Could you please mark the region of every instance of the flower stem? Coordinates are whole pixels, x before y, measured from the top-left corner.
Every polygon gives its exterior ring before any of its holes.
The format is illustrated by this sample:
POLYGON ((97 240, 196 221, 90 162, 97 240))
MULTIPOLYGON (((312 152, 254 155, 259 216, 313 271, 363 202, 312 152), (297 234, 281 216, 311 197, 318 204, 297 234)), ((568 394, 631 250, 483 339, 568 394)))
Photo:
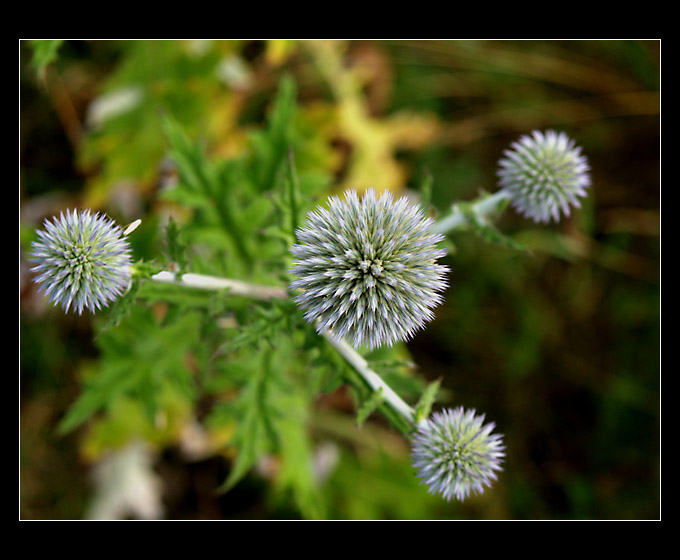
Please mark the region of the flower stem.
POLYGON ((226 289, 232 294, 258 300, 267 301, 274 298, 280 299, 289 297, 286 289, 281 287, 259 285, 237 280, 198 274, 187 273, 180 275, 167 271, 163 271, 151 276, 151 280, 158 282, 167 283, 195 288, 211 290, 219 290, 226 289))
POLYGON ((382 389, 385 402, 394 410, 398 413, 410 424, 414 422, 415 415, 415 411, 392 390, 379 375, 371 369, 365 359, 359 354, 343 339, 337 337, 327 330, 323 335, 343 357, 361 376, 371 388, 375 391, 382 389))
MULTIPOLYGON (((469 209, 479 216, 486 216, 496 211, 500 205, 510 198, 509 193, 503 190, 500 190, 491 195, 482 197, 469 205, 469 209)), ((443 234, 464 227, 468 224, 468 220, 465 214, 458 205, 454 205, 450 214, 438 220, 433 227, 433 232, 443 234)))

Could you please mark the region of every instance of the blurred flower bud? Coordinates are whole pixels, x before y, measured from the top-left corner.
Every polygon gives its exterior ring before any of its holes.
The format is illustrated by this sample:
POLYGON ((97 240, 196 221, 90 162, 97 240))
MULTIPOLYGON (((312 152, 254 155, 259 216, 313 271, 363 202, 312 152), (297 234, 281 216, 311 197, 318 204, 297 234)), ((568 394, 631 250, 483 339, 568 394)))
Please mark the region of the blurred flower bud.
POLYGON ((545 134, 539 131, 533 131, 531 136, 525 135, 511 145, 512 149, 504 151, 505 157, 500 160, 498 174, 500 187, 511 195, 511 204, 518 212, 538 223, 552 220, 559 222, 561 214, 569 216, 571 206, 580 207, 579 197, 585 197, 590 184, 589 167, 586 157, 581 154, 581 148, 575 146, 574 141, 568 138, 566 134, 548 130, 545 134))

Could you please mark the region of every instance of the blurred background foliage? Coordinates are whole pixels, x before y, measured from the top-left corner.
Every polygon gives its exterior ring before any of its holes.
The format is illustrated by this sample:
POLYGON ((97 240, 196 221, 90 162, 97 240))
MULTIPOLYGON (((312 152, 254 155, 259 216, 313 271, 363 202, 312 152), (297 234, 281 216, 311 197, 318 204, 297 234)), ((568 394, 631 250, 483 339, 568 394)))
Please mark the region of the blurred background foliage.
MULTIPOLYGON (((21 517, 25 519, 76 519, 86 517, 244 518, 419 519, 656 519, 660 514, 660 43, 656 41, 186 41, 21 41, 20 74, 20 467, 21 517), (216 493, 229 474, 233 457, 217 452, 234 434, 197 423, 183 400, 171 391, 157 397, 166 415, 154 422, 131 399, 118 399, 106 422, 91 422, 64 436, 55 429, 108 349, 92 316, 67 315, 47 305, 30 281, 26 253, 34 231, 45 217, 76 206, 106 211, 121 224, 144 218, 133 239, 136 258, 151 259, 160 249, 159 231, 171 216, 182 221, 182 209, 165 191, 177 180, 163 123, 167 114, 213 158, 229 159, 251 150, 259 163, 292 146, 306 191, 320 196, 349 187, 415 192, 426 178, 432 177, 432 205, 441 215, 453 202, 496 190, 496 162, 510 142, 536 128, 565 130, 582 147, 592 166, 593 188, 581 211, 559 225, 538 227, 508 210, 498 227, 529 247, 530 255, 491 245, 463 233, 452 235, 450 288, 435 320, 406 347, 422 380, 442 379, 441 405, 461 404, 485 412, 505 436, 509 455, 499 481, 485 494, 460 504, 432 498, 414 476, 405 439, 376 414, 357 429, 351 399, 343 387, 313 399, 308 424, 313 450, 297 449, 308 441, 290 440, 290 453, 308 452, 313 461, 309 475, 321 491, 302 506, 277 489, 290 474, 276 455, 266 455, 230 492, 216 493), (272 105, 284 75, 298 85, 293 134, 273 140, 272 105)), ((148 364, 118 364, 133 371, 162 360, 201 363, 184 345, 143 340, 144 318, 123 324, 122 340, 135 339, 148 364)), ((275 166, 261 165, 251 173, 253 184, 268 185, 277 180, 275 166)), ((199 337, 197 318, 187 313, 181 327, 199 337)))

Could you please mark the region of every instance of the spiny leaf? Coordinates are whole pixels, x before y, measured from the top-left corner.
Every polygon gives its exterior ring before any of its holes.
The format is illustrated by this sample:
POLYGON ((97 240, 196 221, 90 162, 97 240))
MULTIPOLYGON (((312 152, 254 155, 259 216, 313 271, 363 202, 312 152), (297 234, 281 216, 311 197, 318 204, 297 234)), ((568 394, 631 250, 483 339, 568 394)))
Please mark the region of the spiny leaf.
POLYGON ((362 426, 367 419, 385 400, 382 387, 377 390, 364 402, 362 404, 357 412, 356 422, 358 426, 362 426))
POLYGON ((208 169, 207 161, 202 149, 199 145, 192 142, 180 124, 170 115, 164 114, 162 120, 163 129, 170 146, 170 154, 178 169, 183 182, 192 190, 209 196, 213 189, 213 181, 208 169))
POLYGON ((186 255, 186 247, 180 238, 180 232, 178 224, 171 217, 165 229, 166 237, 166 243, 165 250, 166 256, 170 262, 176 264, 178 268, 177 272, 181 273, 186 271, 186 269, 188 262, 186 255))
POLYGON ((156 407, 156 402, 162 385, 170 384, 189 400, 193 398, 192 381, 185 365, 186 354, 198 340, 200 317, 197 313, 186 313, 175 322, 161 328, 146 309, 132 306, 129 316, 116 328, 105 332, 96 340, 102 356, 99 369, 84 380, 84 388, 79 398, 71 407, 59 425, 60 432, 65 433, 80 425, 97 412, 106 408, 118 398, 124 395, 132 396, 142 403, 147 412, 153 417, 156 407))
POLYGON ((292 137, 292 126, 296 108, 296 88, 294 80, 289 76, 283 76, 268 121, 268 125, 265 131, 254 133, 251 139, 257 160, 259 164, 255 170, 255 179, 260 192, 270 191, 275 183, 275 179, 285 162, 292 137))
POLYGON ((284 304, 280 305, 275 302, 269 307, 258 306, 254 308, 257 319, 240 328, 239 332, 234 338, 223 345, 220 349, 221 353, 230 353, 250 345, 256 344, 263 340, 267 340, 271 343, 274 337, 284 328, 290 326, 288 320, 294 310, 284 304))
POLYGON ((140 289, 141 279, 138 277, 133 277, 130 285, 126 293, 111 304, 108 312, 100 328, 100 334, 110 328, 119 324, 130 312, 140 289))
POLYGON ((431 408, 434 403, 441 384, 441 380, 436 380, 428 385, 423 392, 415 408, 415 423, 417 424, 429 416, 431 408))
POLYGON ((527 246, 520 242, 504 234, 494 226, 489 223, 475 212, 473 208, 460 205, 470 227, 471 231, 486 241, 490 243, 527 253, 530 252, 527 246))
POLYGON ((272 425, 273 419, 279 414, 272 399, 271 368, 271 350, 265 350, 261 355, 254 373, 247 384, 242 390, 234 406, 238 421, 236 431, 231 442, 238 450, 235 460, 227 478, 220 488, 220 492, 227 492, 241 481, 264 453, 272 450, 276 443, 276 437, 272 425))
MULTIPOLYGON (((195 200, 195 206, 201 206, 201 196, 206 200, 208 208, 214 209, 221 226, 231 239, 240 258, 246 265, 251 265, 253 261, 250 248, 245 241, 240 225, 237 221, 225 192, 218 179, 216 170, 209 162, 202 147, 197 143, 193 143, 183 129, 175 119, 168 115, 163 116, 163 128, 170 145, 170 155, 177 165, 182 183, 175 189, 187 189, 195 200)), ((223 173, 232 170, 233 166, 224 166, 219 170, 223 173)))
POLYGON ((315 479, 312 443, 308 435, 307 415, 306 411, 310 403, 298 392, 288 391, 280 395, 279 405, 285 412, 272 424, 277 435, 278 449, 281 459, 281 469, 277 478, 277 484, 283 489, 290 489, 294 500, 305 518, 316 519, 323 517, 324 511, 323 504, 317 483, 315 479))

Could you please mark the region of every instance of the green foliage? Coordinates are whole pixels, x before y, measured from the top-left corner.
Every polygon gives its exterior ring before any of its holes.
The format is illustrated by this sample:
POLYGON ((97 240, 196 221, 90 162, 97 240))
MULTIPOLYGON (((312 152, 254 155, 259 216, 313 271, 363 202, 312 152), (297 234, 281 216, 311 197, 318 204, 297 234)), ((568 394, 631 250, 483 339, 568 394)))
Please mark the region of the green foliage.
MULTIPOLYGON (((59 425, 65 433, 96 417, 93 448, 98 448, 96 438, 111 432, 103 427, 118 417, 106 411, 118 410, 121 401, 139 403, 152 423, 159 412, 159 395, 172 391, 191 406, 198 396, 215 401, 204 422, 213 433, 232 430, 226 446, 235 457, 221 490, 228 491, 241 481, 267 456, 276 456, 281 466, 274 487, 282 500, 292 499, 304 517, 323 518, 325 509, 313 471, 314 443, 309 434, 308 414, 320 391, 329 391, 346 382, 355 390, 358 402, 357 422, 362 425, 371 413, 379 409, 402 431, 409 427, 384 404, 381 392, 374 393, 307 323, 291 299, 254 303, 225 290, 216 292, 150 281, 150 275, 163 269, 180 274, 187 271, 279 284, 287 281, 288 249, 313 193, 323 186, 318 175, 296 167, 293 148, 297 143, 304 154, 295 125, 295 88, 292 80, 283 79, 266 127, 251 135, 251 149, 240 156, 225 160, 208 157, 202 144, 191 140, 184 128, 168 113, 162 119, 170 160, 177 169, 177 182, 161 191, 162 198, 191 213, 182 220, 171 218, 164 227, 160 253, 152 263, 137 263, 129 292, 114 305, 96 342, 101 353, 98 369, 84 374, 82 394, 59 425)), ((377 363, 387 373, 399 376, 408 362, 387 351, 377 363)), ((118 433, 133 426, 116 423, 118 433)))
POLYGON ((229 445, 236 449, 236 458, 229 474, 222 487, 223 491, 229 490, 246 476, 251 469, 267 454, 275 454, 281 460, 281 470, 276 484, 284 493, 290 491, 299 509, 306 517, 317 518, 322 516, 322 506, 318 488, 315 483, 312 468, 312 446, 308 434, 307 412, 313 395, 304 390, 304 379, 296 379, 294 349, 287 337, 278 335, 275 347, 266 345, 256 353, 249 352, 242 355, 242 365, 248 363, 252 372, 239 391, 237 398, 216 408, 208 423, 221 423, 231 419, 236 422, 236 429, 229 445))
POLYGON ((290 77, 284 77, 281 81, 278 93, 274 103, 276 108, 271 114, 267 128, 261 131, 254 131, 250 137, 253 153, 253 158, 258 161, 258 165, 253 174, 254 183, 260 192, 269 191, 278 180, 278 176, 286 161, 286 157, 293 144, 293 131, 291 125, 295 117, 296 103, 296 86, 290 77))
POLYGON ((278 333, 285 329, 289 333, 298 326, 294 322, 299 321, 299 317, 292 302, 288 300, 276 301, 267 306, 258 305, 253 307, 253 316, 248 323, 237 329, 237 334, 230 340, 222 346, 221 351, 225 353, 233 352, 249 345, 259 346, 260 342, 265 341, 271 344, 278 333))
POLYGON ((480 208, 491 195, 484 193, 474 201, 468 202, 460 202, 455 204, 452 209, 452 213, 460 213, 465 219, 463 227, 467 229, 488 243, 497 245, 528 254, 529 250, 525 244, 501 232, 493 223, 494 219, 504 211, 508 205, 507 199, 501 201, 490 214, 480 211, 480 208))
MULTIPOLYGON (((84 169, 101 168, 99 172, 88 185, 88 198, 93 201, 104 200, 118 182, 134 180, 144 189, 148 189, 155 179, 166 145, 163 135, 163 114, 169 114, 193 131, 202 131, 208 138, 212 138, 210 123, 211 110, 219 103, 230 104, 232 100, 214 72, 222 54, 215 50, 195 55, 184 41, 142 41, 132 40, 110 42, 115 54, 121 61, 99 86, 101 92, 98 103, 108 109, 91 114, 91 130, 80 149, 79 162, 84 169), (195 87, 175 87, 180 83, 187 84, 192 83, 195 87)), ((227 47, 236 48, 238 44, 230 43, 227 47)))
POLYGON ((378 409, 378 408, 384 401, 384 396, 382 388, 376 391, 367 399, 362 403, 357 412, 356 421, 358 426, 362 426, 371 414, 378 409))
POLYGON ((186 253, 186 246, 181 239, 180 234, 180 230, 175 220, 171 218, 166 227, 166 237, 165 258, 170 263, 175 265, 170 267, 179 273, 184 273, 187 269, 188 259, 186 253))
POLYGON ((149 418, 153 420, 158 410, 158 397, 166 387, 178 393, 190 402, 194 399, 195 389, 191 372, 185 365, 187 354, 198 343, 200 316, 196 313, 185 313, 170 325, 159 324, 144 308, 134 307, 130 315, 115 328, 102 333, 97 342, 102 358, 96 371, 91 371, 85 376, 82 394, 59 424, 61 432, 67 432, 79 426, 96 413, 105 410, 120 398, 131 396, 141 403, 149 418))
POLYGON ((55 61, 58 55, 58 52, 64 41, 62 40, 32 40, 30 43, 33 53, 32 65, 36 73, 40 79, 44 79, 47 66, 55 61))
POLYGON ((250 279, 280 282, 288 266, 288 248, 303 211, 310 203, 303 204, 302 193, 309 198, 325 186, 326 179, 313 172, 297 171, 292 153, 293 147, 304 142, 295 124, 295 88, 292 81, 284 79, 270 114, 269 124, 264 130, 251 133, 251 150, 238 157, 227 160, 210 161, 199 144, 192 142, 177 121, 167 114, 162 120, 170 148, 169 154, 179 173, 179 182, 162 193, 163 198, 193 211, 192 220, 182 225, 182 235, 188 245, 200 245, 210 251, 199 259, 193 253, 192 268, 193 272, 208 272, 236 277, 247 274, 250 279), (213 263, 222 264, 217 269, 213 263))
POLYGON ((415 423, 417 424, 429 416, 432 407, 436 399, 439 390, 441 386, 441 380, 436 380, 428 385, 422 394, 415 408, 415 423))
MULTIPOLYGON (((244 266, 251 266, 253 259, 253 248, 249 246, 246 240, 251 238, 247 233, 247 222, 238 221, 232 209, 235 205, 235 196, 231 187, 237 182, 232 166, 220 166, 209 163, 202 147, 191 142, 186 133, 172 117, 166 116, 163 120, 164 129, 170 145, 170 156, 177 167, 181 180, 180 184, 165 193, 165 198, 179 203, 188 208, 193 208, 202 219, 203 235, 207 235, 209 231, 217 237, 224 237, 229 244, 225 244, 225 248, 233 250, 244 266)), ((245 216, 255 218, 247 210, 245 216)))

